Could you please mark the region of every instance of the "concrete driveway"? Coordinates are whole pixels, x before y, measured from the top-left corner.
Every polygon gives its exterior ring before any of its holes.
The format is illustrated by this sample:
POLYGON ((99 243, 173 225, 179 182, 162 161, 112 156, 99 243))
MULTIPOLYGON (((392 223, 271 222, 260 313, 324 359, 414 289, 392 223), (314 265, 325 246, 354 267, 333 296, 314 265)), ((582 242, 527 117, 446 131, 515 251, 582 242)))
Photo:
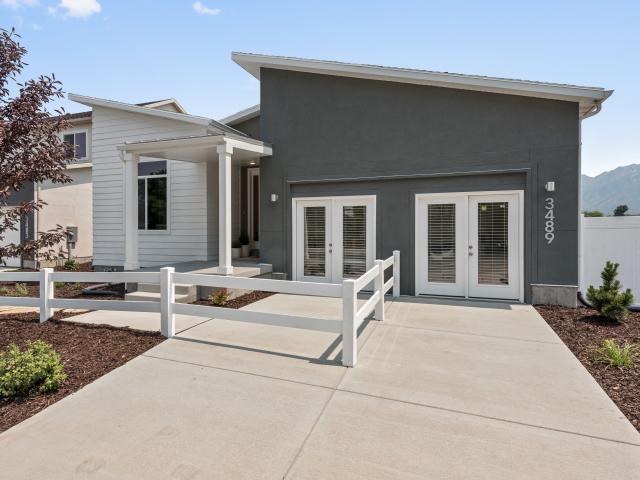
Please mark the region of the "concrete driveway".
MULTIPOLYGON (((30 419, 0 435, 0 464, 6 478, 190 479, 321 478, 376 479, 381 478, 596 479, 640 475, 640 436, 538 314, 529 306, 481 303, 448 304, 405 299, 388 303, 386 322, 368 322, 359 337, 359 365, 352 370, 339 366, 340 342, 336 335, 216 320, 194 320, 177 338, 167 341, 30 419)), ((334 300, 277 294, 246 308, 258 311, 275 311, 338 318, 341 306, 334 300)))

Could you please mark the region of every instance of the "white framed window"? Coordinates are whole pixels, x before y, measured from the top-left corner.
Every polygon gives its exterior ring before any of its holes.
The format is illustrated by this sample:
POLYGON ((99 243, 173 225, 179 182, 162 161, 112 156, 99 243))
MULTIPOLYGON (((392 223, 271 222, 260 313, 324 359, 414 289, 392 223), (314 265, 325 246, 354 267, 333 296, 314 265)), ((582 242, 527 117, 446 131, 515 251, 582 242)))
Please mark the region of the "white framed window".
POLYGON ((151 161, 141 161, 138 165, 138 229, 145 231, 164 231, 168 230, 168 207, 167 203, 168 193, 167 164, 167 160, 155 160, 151 161))
POLYGON ((88 146, 87 139, 88 135, 86 130, 80 130, 82 131, 63 133, 63 140, 64 142, 74 146, 74 152, 73 161, 79 162, 87 159, 88 155, 88 146))

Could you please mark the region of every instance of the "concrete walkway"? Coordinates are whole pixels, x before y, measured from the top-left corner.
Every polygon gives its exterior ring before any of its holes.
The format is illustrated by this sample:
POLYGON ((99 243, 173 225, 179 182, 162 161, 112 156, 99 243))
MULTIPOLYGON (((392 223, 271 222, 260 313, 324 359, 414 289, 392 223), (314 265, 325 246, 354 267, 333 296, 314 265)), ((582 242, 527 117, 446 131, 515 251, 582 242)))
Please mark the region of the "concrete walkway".
MULTIPOLYGON (((337 478, 359 479, 406 478, 568 479, 637 478, 640 473, 640 436, 532 307, 482 303, 447 304, 405 299, 387 303, 387 320, 367 323, 359 338, 359 365, 352 370, 339 366, 340 341, 332 334, 196 318, 183 332, 0 436, 0 465, 6 478, 190 479, 283 478, 310 479, 337 478)), ((337 318, 341 310, 337 300, 275 295, 246 308, 258 311, 275 311, 337 318)))

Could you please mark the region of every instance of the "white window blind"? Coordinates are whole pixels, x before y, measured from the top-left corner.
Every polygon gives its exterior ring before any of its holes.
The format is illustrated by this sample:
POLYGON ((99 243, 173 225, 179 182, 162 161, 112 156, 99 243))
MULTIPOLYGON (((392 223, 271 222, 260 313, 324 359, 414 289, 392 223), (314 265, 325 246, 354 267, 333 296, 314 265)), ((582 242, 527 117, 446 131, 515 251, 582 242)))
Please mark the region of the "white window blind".
POLYGON ((304 208, 304 276, 309 276, 324 277, 326 274, 326 208, 322 206, 310 206, 304 208))
POLYGON ((359 206, 343 206, 343 277, 347 278, 360 276, 366 272, 366 249, 367 237, 366 232, 367 228, 366 221, 366 206, 363 205, 359 206))
POLYGON ((488 202, 478 204, 478 283, 490 285, 509 285, 508 266, 508 202, 488 202))
POLYGON ((427 237, 428 247, 428 282, 443 283, 456 283, 456 204, 430 204, 428 207, 427 237))

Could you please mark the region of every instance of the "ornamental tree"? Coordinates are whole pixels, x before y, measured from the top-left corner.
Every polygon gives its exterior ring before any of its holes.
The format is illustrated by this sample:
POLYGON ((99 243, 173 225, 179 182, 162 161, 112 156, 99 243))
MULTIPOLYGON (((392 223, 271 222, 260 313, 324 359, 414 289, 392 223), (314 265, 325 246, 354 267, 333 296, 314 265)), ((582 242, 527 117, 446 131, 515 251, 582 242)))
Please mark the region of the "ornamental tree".
POLYGON ((602 315, 618 322, 624 320, 627 314, 627 308, 633 301, 633 295, 630 289, 620 292, 621 286, 620 282, 617 278, 619 264, 607 261, 601 275, 603 283, 599 288, 589 286, 587 292, 587 299, 596 310, 602 315))
POLYGON ((0 29, 0 265, 6 257, 21 257, 39 259, 53 259, 56 253, 53 247, 65 240, 66 233, 60 225, 46 232, 39 232, 37 239, 25 241, 20 244, 2 245, 7 231, 16 231, 20 218, 42 208, 46 203, 37 199, 22 202, 14 208, 6 208, 11 196, 29 184, 50 181, 54 183, 68 183, 72 181, 65 173, 66 166, 73 156, 73 147, 63 142, 59 132, 69 126, 62 109, 54 109, 55 117, 46 108, 51 101, 63 96, 62 85, 54 76, 43 76, 20 83, 18 77, 26 64, 24 60, 27 50, 17 42, 19 37, 14 30, 8 31, 0 29))

